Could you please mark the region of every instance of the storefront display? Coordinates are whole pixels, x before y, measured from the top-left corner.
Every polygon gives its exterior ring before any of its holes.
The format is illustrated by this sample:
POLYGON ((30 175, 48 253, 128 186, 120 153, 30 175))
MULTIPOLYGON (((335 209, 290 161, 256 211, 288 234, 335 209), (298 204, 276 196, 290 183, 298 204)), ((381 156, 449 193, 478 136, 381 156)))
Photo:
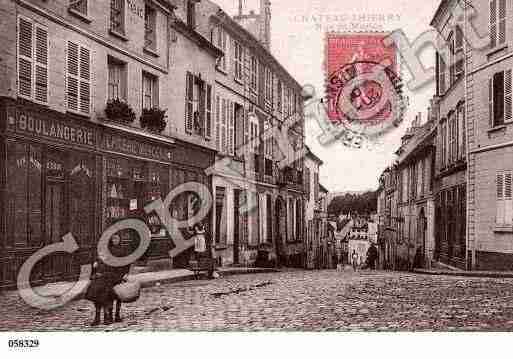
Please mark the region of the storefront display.
MULTIPOLYGON (((65 235, 71 232, 79 247, 72 255, 60 252, 46 257, 35 265, 30 280, 39 284, 52 281, 76 279, 81 265, 95 262, 97 254, 97 242, 104 230, 117 221, 129 218, 143 219, 151 233, 151 243, 142 261, 169 258, 169 251, 174 248, 173 241, 155 212, 148 214, 143 210, 146 205, 158 199, 165 199, 172 190, 188 181, 200 182, 210 188, 210 179, 204 172, 214 161, 215 151, 178 141, 150 138, 141 133, 96 124, 78 116, 60 113, 34 104, 22 103, 9 99, 0 99, 0 288, 15 288, 18 270, 29 257, 49 244, 60 243, 65 235)), ((193 193, 182 193, 173 200, 169 210, 176 219, 183 220, 193 215, 200 205, 193 193)), ((179 266, 188 264, 188 253, 184 253, 172 263, 179 266)), ((126 242, 133 239, 131 231, 119 233, 126 242)), ((183 228, 184 237, 191 237, 188 228, 183 228)), ((211 217, 204 220, 208 233, 211 217)))

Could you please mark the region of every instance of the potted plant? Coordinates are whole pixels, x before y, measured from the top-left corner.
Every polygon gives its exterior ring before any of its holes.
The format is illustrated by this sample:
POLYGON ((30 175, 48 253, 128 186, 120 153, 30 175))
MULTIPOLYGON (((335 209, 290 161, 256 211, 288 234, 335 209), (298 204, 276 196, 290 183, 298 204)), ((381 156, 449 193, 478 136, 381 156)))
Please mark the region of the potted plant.
POLYGON ((112 99, 108 101, 105 109, 105 113, 107 118, 112 121, 123 123, 132 123, 135 119, 136 116, 135 113, 129 104, 122 100, 115 98, 117 99, 112 99))
POLYGON ((143 109, 141 114, 140 121, 141 127, 153 132, 162 132, 165 128, 167 124, 165 120, 166 116, 165 114, 167 110, 163 110, 157 107, 147 109, 143 109))

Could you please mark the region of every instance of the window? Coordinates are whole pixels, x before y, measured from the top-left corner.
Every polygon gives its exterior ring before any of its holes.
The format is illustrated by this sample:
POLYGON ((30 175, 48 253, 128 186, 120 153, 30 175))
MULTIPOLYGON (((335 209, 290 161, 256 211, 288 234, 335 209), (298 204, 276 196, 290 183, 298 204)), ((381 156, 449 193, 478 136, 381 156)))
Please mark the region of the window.
POLYGON ((216 223, 215 244, 225 244, 227 239, 227 209, 226 189, 223 187, 216 187, 216 215, 215 217, 216 223))
POLYGON ((511 225, 513 217, 513 209, 512 186, 512 171, 501 171, 497 173, 496 180, 497 198, 496 219, 496 223, 500 225, 511 225))
POLYGON ((40 148, 17 141, 17 142, 6 141, 7 159, 7 169, 5 199, 6 203, 7 237, 14 245, 37 246, 43 241, 42 234, 42 210, 41 206, 42 186, 41 177, 42 167, 42 156, 40 148))
POLYGON ((126 100, 126 64, 111 57, 108 57, 108 100, 117 99, 121 99, 126 100))
POLYGON ((272 87, 273 83, 272 78, 272 72, 270 68, 269 67, 265 67, 265 99, 270 102, 272 101, 272 87))
POLYGON ((243 49, 242 45, 238 42, 234 40, 234 54, 235 74, 235 79, 242 81, 243 79, 243 49))
POLYGON ((143 91, 143 108, 148 109, 158 107, 158 78, 153 75, 143 71, 142 77, 143 91))
POLYGON ((457 110, 457 116, 459 132, 458 135, 458 142, 459 146, 458 153, 458 160, 466 157, 466 147, 465 140, 466 142, 465 125, 465 109, 464 105, 460 105, 457 110))
POLYGON ((250 85, 250 89, 255 92, 257 92, 258 88, 258 62, 257 58, 253 55, 251 57, 251 70, 250 85))
POLYGON ((445 94, 446 90, 446 82, 445 78, 446 74, 446 64, 444 59, 442 55, 438 53, 437 58, 438 56, 438 94, 439 96, 443 96, 445 94))
POLYGON ((91 95, 90 90, 91 85, 90 80, 90 70, 91 66, 90 61, 90 50, 73 42, 68 41, 67 64, 67 104, 68 110, 79 112, 83 114, 89 114, 90 112, 91 95))
POLYGON ((498 45, 502 45, 506 43, 506 21, 507 15, 506 0, 491 0, 489 4, 490 15, 489 19, 490 47, 493 48, 498 45))
POLYGON ((512 120, 512 70, 506 70, 508 71, 495 73, 489 81, 489 110, 490 126, 493 127, 501 125, 512 120))
POLYGON ((447 136, 446 132, 447 128, 447 121, 443 118, 442 121, 440 128, 441 128, 441 133, 439 137, 440 141, 440 158, 441 168, 444 168, 446 164, 446 140, 447 136))
POLYGON ((190 27, 194 28, 196 25, 196 1, 198 0, 187 0, 187 25, 190 27))
POLYGON ((457 160, 458 156, 458 124, 456 114, 454 111, 449 117, 448 123, 449 129, 449 138, 448 159, 448 163, 450 164, 457 160))
POLYGON ((200 136, 204 136, 207 140, 211 138, 212 124, 212 108, 213 104, 212 95, 212 86, 208 84, 198 76, 193 75, 191 72, 187 72, 186 77, 186 92, 185 125, 186 132, 195 134, 200 136))
POLYGON ((222 50, 224 54, 218 61, 218 68, 219 68, 226 72, 227 70, 227 66, 226 55, 228 50, 227 43, 227 34, 225 30, 221 28, 219 28, 217 33, 218 37, 217 42, 218 48, 222 50))
POLYGON ((49 46, 47 29, 42 27, 28 19, 20 17, 18 24, 18 96, 30 99, 40 103, 48 103, 48 48, 49 46))
POLYGON ((282 113, 283 109, 283 95, 282 82, 278 80, 277 89, 278 94, 277 99, 277 108, 280 113, 282 113))
POLYGON ((88 14, 88 0, 70 0, 69 5, 69 9, 76 12, 80 13, 82 15, 87 16, 88 14))
POLYGON ((110 30, 120 34, 125 34, 124 13, 124 4, 125 0, 110 0, 111 7, 110 12, 110 30))
POLYGON ((215 124, 216 130, 215 128, 216 134, 216 147, 218 151, 221 151, 221 100, 219 96, 217 94, 216 99, 216 110, 215 119, 216 119, 215 124))
POLYGON ((144 17, 145 21, 145 48, 153 50, 156 50, 157 46, 156 45, 156 10, 151 6, 145 4, 145 13, 144 17))
POLYGON ((211 86, 210 84, 206 86, 206 107, 205 112, 206 110, 205 122, 206 120, 205 127, 205 138, 209 140, 212 136, 211 131, 212 133, 212 105, 213 107, 212 100, 212 84, 211 86))

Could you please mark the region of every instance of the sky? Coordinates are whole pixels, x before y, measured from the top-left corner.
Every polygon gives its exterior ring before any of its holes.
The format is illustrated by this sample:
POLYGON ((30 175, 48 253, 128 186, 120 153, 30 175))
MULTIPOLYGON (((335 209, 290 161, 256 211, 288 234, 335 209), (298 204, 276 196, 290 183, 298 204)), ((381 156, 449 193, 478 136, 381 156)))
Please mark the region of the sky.
MULTIPOLYGON (((271 0, 272 21, 271 26, 271 52, 300 84, 313 85, 319 95, 323 95, 323 86, 325 79, 324 66, 324 43, 326 32, 335 30, 341 33, 379 31, 392 31, 401 28, 411 42, 423 32, 432 30, 429 24, 441 0, 412 1, 408 0, 368 0, 346 1, 306 0, 271 0)), ((306 136, 305 142, 315 154, 323 160, 324 164, 320 170, 320 182, 331 191, 336 192, 372 190, 377 189, 379 176, 386 167, 393 163, 395 158, 394 153, 400 145, 400 139, 417 113, 421 112, 425 121, 430 98, 434 95, 434 83, 414 92, 407 91, 410 104, 403 125, 381 138, 378 144, 362 149, 351 149, 338 142, 328 145, 321 145, 317 139, 322 132, 316 120, 307 120, 305 124, 306 136)), ((213 0, 231 15, 236 15, 238 6, 238 0, 213 0)), ((429 47, 419 55, 425 68, 432 68, 434 64, 434 50, 429 47)), ((244 13, 254 10, 259 12, 259 0, 244 0, 244 13)), ((406 71, 402 71, 403 80, 408 81, 411 75, 406 71)))

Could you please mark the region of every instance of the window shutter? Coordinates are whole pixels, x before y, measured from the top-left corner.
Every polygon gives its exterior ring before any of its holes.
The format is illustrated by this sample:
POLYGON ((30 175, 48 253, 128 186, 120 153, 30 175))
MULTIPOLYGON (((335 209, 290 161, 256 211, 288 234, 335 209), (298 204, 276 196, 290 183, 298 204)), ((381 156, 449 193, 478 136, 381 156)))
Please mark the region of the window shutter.
POLYGON ((512 173, 510 172, 506 172, 504 176, 504 208, 505 206, 504 215, 504 220, 503 222, 507 224, 511 224, 512 223, 513 215, 513 211, 512 184, 512 173))
POLYGON ((497 44, 497 0, 491 0, 490 3, 490 45, 493 49, 497 44))
POLYGON ((193 77, 191 73, 187 71, 186 76, 186 95, 185 122, 185 129, 187 133, 191 133, 193 128, 193 90, 194 86, 193 81, 193 77))
POLYGON ((82 113, 89 114, 90 110, 90 51, 84 47, 80 47, 80 110, 82 113))
POLYGON ((498 14, 498 44, 504 44, 506 41, 506 17, 507 19, 506 12, 506 0, 497 0, 499 1, 498 14))
POLYGON ((49 47, 48 34, 47 30, 37 25, 35 28, 35 76, 35 100, 40 102, 47 103, 48 101, 48 49, 49 47))
POLYGON ((494 125, 494 112, 493 93, 493 78, 494 77, 490 78, 488 82, 489 92, 489 97, 488 95, 489 103, 489 121, 490 127, 493 127, 494 125))
POLYGON ((216 137, 216 147, 219 152, 221 150, 221 146, 220 119, 221 114, 220 97, 216 95, 216 107, 215 111, 216 111, 215 117, 216 121, 215 125, 216 137))
POLYGON ((234 104, 231 100, 229 103, 229 116, 228 118, 229 122, 228 127, 229 125, 229 134, 228 132, 229 140, 229 153, 234 156, 234 108, 234 104))
POLYGON ((498 173, 497 176, 496 180, 497 192, 497 217, 496 219, 497 223, 502 224, 504 223, 504 177, 503 173, 498 173))
POLYGON ((67 66, 67 105, 70 110, 78 111, 79 107, 79 81, 78 77, 79 73, 78 57, 79 51, 79 46, 75 43, 68 41, 67 66))
POLYGON ((244 138, 245 144, 248 144, 250 140, 249 133, 250 129, 249 128, 249 114, 247 109, 245 107, 244 112, 244 124, 243 122, 244 130, 244 138))
POLYGON ((212 85, 207 85, 206 89, 206 115, 205 122, 206 120, 205 127, 205 138, 210 140, 212 136, 211 131, 212 133, 212 85))
POLYGON ((31 22, 19 17, 18 30, 18 92, 20 96, 32 97, 32 75, 33 53, 32 43, 33 33, 33 26, 31 22))
POLYGON ((226 133, 227 125, 226 127, 227 117, 227 101, 226 99, 222 99, 222 108, 221 129, 221 150, 223 153, 227 153, 227 144, 226 133))
POLYGON ((439 85, 440 95, 441 95, 445 94, 446 88, 445 76, 446 68, 446 64, 444 59, 443 56, 440 55, 439 68, 439 85))
POLYGON ((510 69, 505 71, 504 76, 504 112, 505 122, 508 122, 512 120, 512 70, 510 69))

